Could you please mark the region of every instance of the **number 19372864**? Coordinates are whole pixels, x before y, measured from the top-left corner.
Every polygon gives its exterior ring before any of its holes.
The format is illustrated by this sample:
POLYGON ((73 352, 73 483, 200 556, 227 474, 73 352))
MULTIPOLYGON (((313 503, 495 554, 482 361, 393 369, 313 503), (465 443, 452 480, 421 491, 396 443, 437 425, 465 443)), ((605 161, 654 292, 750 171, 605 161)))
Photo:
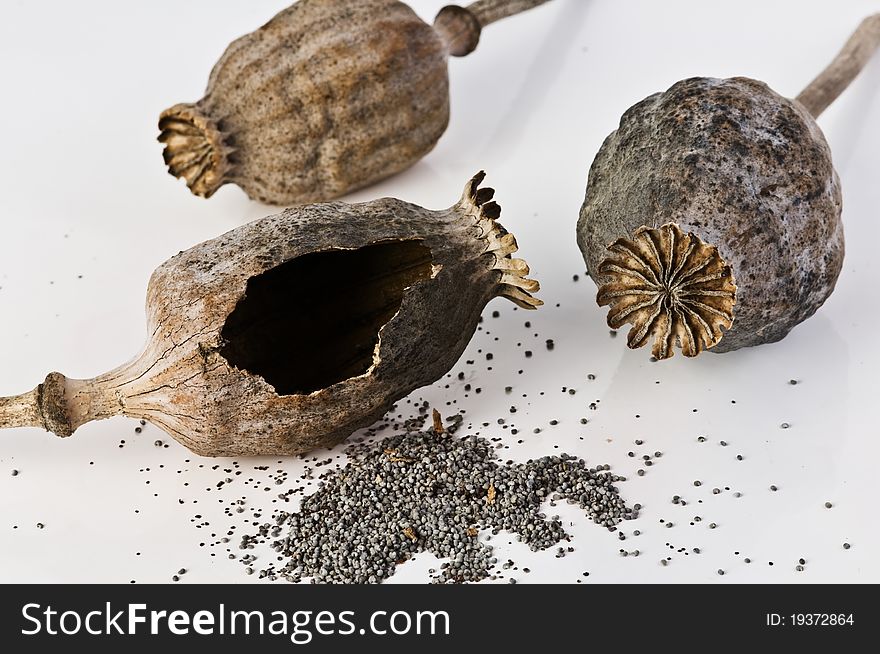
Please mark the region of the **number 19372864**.
POLYGON ((854 615, 850 613, 795 613, 784 615, 776 613, 766 613, 766 626, 854 626, 854 615))

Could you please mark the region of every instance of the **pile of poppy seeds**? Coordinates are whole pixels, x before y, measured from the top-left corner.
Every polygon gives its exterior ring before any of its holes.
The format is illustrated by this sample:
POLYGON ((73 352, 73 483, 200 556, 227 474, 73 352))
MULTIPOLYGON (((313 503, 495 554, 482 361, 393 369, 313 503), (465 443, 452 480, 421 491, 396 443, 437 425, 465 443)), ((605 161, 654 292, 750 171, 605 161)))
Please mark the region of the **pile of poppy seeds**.
MULTIPOLYGON (((243 550, 270 539, 283 564, 262 569, 260 576, 298 582, 308 576, 315 582, 378 583, 394 574, 396 567, 422 551, 429 551, 445 562, 431 574, 435 583, 478 581, 492 576, 499 563, 489 542, 503 530, 514 534, 533 550, 544 550, 569 538, 558 517, 548 517, 540 511, 544 502, 564 500, 579 505, 593 522, 613 531, 620 522, 638 516, 623 501, 615 484, 624 479, 610 472, 610 465, 588 466, 584 460, 566 455, 547 456, 518 465, 498 462, 494 446, 482 437, 455 435, 460 420, 447 428, 439 427, 439 415, 434 418, 439 428, 396 434, 377 443, 355 445, 348 450, 349 462, 344 468, 327 472, 318 491, 304 499, 295 513, 277 512, 274 522, 262 525, 257 535, 243 537, 240 546, 243 550)), ((242 560, 248 567, 253 561, 246 555, 242 560)))

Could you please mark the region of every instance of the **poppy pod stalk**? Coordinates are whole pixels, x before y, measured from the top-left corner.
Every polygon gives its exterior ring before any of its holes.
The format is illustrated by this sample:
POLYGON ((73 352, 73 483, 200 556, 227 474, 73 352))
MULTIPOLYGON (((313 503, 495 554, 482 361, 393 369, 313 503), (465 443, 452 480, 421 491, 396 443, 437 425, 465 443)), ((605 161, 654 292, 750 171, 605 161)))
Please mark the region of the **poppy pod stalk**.
POLYGON ((253 199, 278 206, 327 201, 407 169, 432 149, 445 130, 449 120, 448 56, 465 56, 475 49, 485 26, 548 1, 544 0, 480 0, 467 7, 444 6, 431 26, 423 21, 405 4, 396 0, 300 0, 257 30, 232 42, 212 70, 204 96, 197 102, 176 104, 160 114, 159 126, 165 161, 172 176, 183 177, 193 194, 209 198, 222 184, 235 183, 253 199))
POLYGON ((482 309, 493 297, 504 296, 526 310, 538 307, 538 283, 527 278, 528 264, 511 256, 517 249, 516 240, 499 223, 500 208, 480 173, 468 183, 460 200, 448 210, 432 211, 392 198, 357 204, 333 203, 300 206, 238 228, 172 257, 153 273, 147 289, 148 344, 136 358, 117 369, 89 380, 69 379, 54 371, 31 392, 0 400, 0 427, 33 426, 67 437, 88 421, 123 415, 152 422, 199 455, 213 456, 294 454, 339 443, 357 429, 371 424, 412 390, 438 380, 455 364, 475 331, 482 309))

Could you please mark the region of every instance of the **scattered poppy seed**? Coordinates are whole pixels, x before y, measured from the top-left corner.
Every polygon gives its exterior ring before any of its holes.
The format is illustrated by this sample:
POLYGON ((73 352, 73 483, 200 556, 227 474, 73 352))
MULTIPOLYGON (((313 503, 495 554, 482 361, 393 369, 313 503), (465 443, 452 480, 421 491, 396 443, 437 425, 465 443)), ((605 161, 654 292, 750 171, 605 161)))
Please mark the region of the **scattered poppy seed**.
POLYGON ((784 422, 779 426, 783 429, 789 429, 791 425, 789 423, 785 422, 784 422))
POLYGON ((833 506, 831 502, 825 502, 824 506, 825 506, 826 509, 830 509, 833 506))

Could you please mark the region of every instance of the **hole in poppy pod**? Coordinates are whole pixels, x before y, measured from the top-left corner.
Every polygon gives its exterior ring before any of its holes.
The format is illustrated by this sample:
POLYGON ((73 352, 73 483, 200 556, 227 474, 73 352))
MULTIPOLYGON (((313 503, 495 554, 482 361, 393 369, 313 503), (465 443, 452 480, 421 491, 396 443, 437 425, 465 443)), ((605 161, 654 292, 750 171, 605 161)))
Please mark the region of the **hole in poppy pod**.
POLYGON ((306 394, 366 372, 373 363, 373 354, 379 339, 379 331, 398 311, 406 288, 432 276, 431 250, 417 240, 382 242, 353 250, 330 250, 306 254, 286 262, 248 280, 245 293, 227 319, 221 333, 225 343, 220 353, 232 365, 262 377, 281 395, 306 394))

